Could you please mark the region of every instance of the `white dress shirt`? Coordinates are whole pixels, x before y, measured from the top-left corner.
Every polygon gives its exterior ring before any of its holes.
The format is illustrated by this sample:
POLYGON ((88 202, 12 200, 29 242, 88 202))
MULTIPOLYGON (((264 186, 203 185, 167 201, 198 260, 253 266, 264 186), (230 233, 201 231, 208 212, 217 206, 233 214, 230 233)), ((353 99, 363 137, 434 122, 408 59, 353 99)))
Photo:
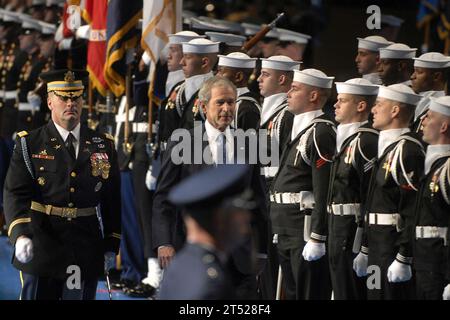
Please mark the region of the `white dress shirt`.
POLYGON ((76 158, 78 157, 80 144, 80 123, 71 131, 69 131, 60 126, 54 122, 56 128, 61 137, 64 142, 66 141, 70 132, 74 136, 75 140, 73 144, 75 151, 76 158))
POLYGON ((227 163, 230 164, 234 162, 234 140, 229 126, 222 132, 214 127, 206 119, 205 123, 205 127, 209 145, 210 150, 212 155, 212 159, 216 165, 217 164, 222 163, 222 146, 220 138, 222 134, 225 134, 226 142, 227 163))

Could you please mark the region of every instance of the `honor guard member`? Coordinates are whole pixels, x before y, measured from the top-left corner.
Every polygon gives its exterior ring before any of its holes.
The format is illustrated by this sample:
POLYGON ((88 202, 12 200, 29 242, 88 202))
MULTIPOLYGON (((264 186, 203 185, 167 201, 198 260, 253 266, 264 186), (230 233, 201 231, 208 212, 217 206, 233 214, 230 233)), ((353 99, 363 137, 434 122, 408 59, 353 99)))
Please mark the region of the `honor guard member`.
POLYGON ((220 32, 225 33, 229 31, 229 29, 225 25, 221 23, 213 22, 211 19, 207 18, 201 20, 195 17, 191 17, 190 20, 190 29, 195 32, 199 34, 204 35, 206 31, 220 32))
POLYGON ((415 211, 415 227, 414 258, 413 265, 415 270, 417 298, 425 300, 450 300, 450 249, 448 241, 450 240, 449 228, 450 218, 450 96, 431 98, 429 110, 423 122, 423 140, 428 143, 425 161, 425 176, 422 180, 415 211))
POLYGON ((279 33, 279 43, 277 44, 276 55, 282 55, 287 56, 292 59, 296 61, 302 61, 305 50, 308 43, 311 38, 311 36, 301 33, 292 31, 287 29, 277 28, 277 32, 279 33))
MULTIPOLYGON (((167 196, 174 185, 180 181, 197 172, 215 165, 257 162, 257 156, 249 153, 251 145, 247 144, 241 147, 238 137, 232 133, 230 126, 233 119, 235 104, 237 93, 235 86, 226 78, 216 76, 206 81, 199 93, 203 108, 207 118, 206 122, 193 128, 184 135, 188 140, 179 141, 179 137, 173 137, 164 156, 153 201, 153 214, 152 227, 155 250, 157 249, 159 261, 162 267, 166 268, 185 241, 185 231, 180 216, 180 211, 173 204, 168 201, 167 196)), ((252 244, 256 247, 258 253, 265 254, 267 250, 267 213, 264 183, 260 175, 260 168, 255 163, 252 168, 252 173, 247 176, 247 184, 254 192, 258 205, 258 209, 252 211, 252 226, 253 236, 247 238, 245 243, 232 253, 230 264, 232 280, 237 288, 236 295, 243 299, 251 299, 256 297, 256 278, 254 265, 252 259, 253 253, 252 244)))
POLYGON ((245 42, 246 38, 245 36, 237 35, 228 33, 212 32, 205 32, 205 34, 211 41, 216 42, 220 42, 219 48, 219 52, 223 55, 227 55, 230 53, 240 51, 245 42))
POLYGON ((379 35, 384 37, 388 40, 393 41, 397 41, 398 34, 400 30, 402 23, 403 25, 404 20, 393 15, 388 15, 382 14, 381 17, 381 28, 379 32, 379 35))
MULTIPOLYGON (((267 130, 268 141, 267 146, 268 150, 267 154, 271 158, 275 157, 280 158, 284 147, 290 139, 292 128, 293 119, 294 117, 292 113, 288 111, 287 94, 291 87, 294 71, 298 70, 301 62, 297 62, 286 56, 273 56, 267 59, 261 59, 261 74, 258 79, 261 94, 264 98, 261 114, 260 129, 267 130), (273 146, 276 150, 271 150, 273 146), (278 155, 274 152, 278 152, 278 155)), ((267 186, 269 186, 278 169, 278 164, 270 164, 263 167, 264 176, 266 177, 267 186)))
POLYGON ((445 89, 447 78, 448 67, 450 66, 450 58, 438 52, 430 52, 422 55, 418 58, 414 58, 414 72, 411 77, 412 88, 416 93, 421 95, 422 97, 415 110, 414 120, 411 126, 411 131, 421 134, 421 129, 423 120, 426 116, 432 97, 435 98, 441 97, 445 95, 445 89))
POLYGON ((235 299, 235 294, 226 265, 227 260, 233 249, 243 241, 250 231, 250 216, 248 203, 242 195, 243 188, 241 183, 245 181, 245 175, 250 173, 249 167, 244 165, 229 165, 207 169, 188 178, 175 186, 169 194, 169 201, 182 208, 187 235, 187 243, 174 258, 172 263, 166 270, 159 295, 159 299, 209 300, 235 299))
MULTIPOLYGON (((278 45, 280 36, 276 29, 271 29, 264 37, 260 42, 260 46, 262 53, 263 58, 268 58, 276 55, 278 45)), ((261 26, 259 29, 263 28, 261 26)))
POLYGON ((338 95, 335 105, 335 119, 338 123, 336 138, 336 151, 333 162, 330 180, 330 186, 328 198, 329 217, 328 226, 329 233, 328 244, 328 250, 331 280, 335 300, 362 300, 366 298, 366 288, 365 279, 358 278, 353 271, 353 260, 360 250, 363 227, 363 215, 367 190, 373 166, 377 156, 378 134, 368 123, 369 115, 378 93, 378 86, 365 79, 357 78, 342 82, 335 82, 338 95))
POLYGON ((258 96, 250 91, 247 86, 249 78, 253 72, 256 64, 256 58, 251 58, 246 54, 239 52, 233 52, 226 55, 219 55, 218 70, 218 75, 228 78, 237 87, 238 95, 236 103, 235 115, 232 126, 238 129, 243 129, 244 131, 248 129, 256 129, 259 127, 261 108, 258 96))
POLYGON ((22 15, 23 21, 21 35, 19 36, 20 46, 21 50, 25 52, 28 56, 26 62, 22 68, 22 70, 18 84, 18 116, 17 131, 19 132, 25 130, 29 131, 38 128, 45 124, 45 114, 48 109, 46 105, 42 113, 41 110, 41 104, 32 105, 28 101, 27 97, 35 88, 40 74, 46 62, 42 57, 39 44, 42 30, 41 24, 36 20, 32 19, 28 16, 22 15))
POLYGON ((28 10, 32 18, 38 20, 44 20, 45 14, 45 10, 46 0, 32 0, 30 5, 28 8, 28 10))
POLYGON ((413 63, 417 48, 413 48, 401 43, 395 43, 380 49, 379 48, 380 62, 378 69, 379 76, 383 85, 387 86, 400 83, 411 87, 411 76, 414 71, 413 63))
POLYGON ((21 271, 22 286, 21 299, 95 299, 97 279, 102 273, 105 267, 109 269, 114 262, 120 239, 120 177, 112 136, 96 133, 80 123, 80 118, 84 86, 82 80, 89 74, 83 70, 54 70, 40 76, 47 84, 48 98, 47 102, 52 114, 52 120, 46 125, 29 133, 24 131, 19 133, 5 185, 5 215, 9 226, 8 236, 15 249, 12 264, 21 271), (67 288, 67 278, 77 271, 81 281, 80 289, 67 288))
POLYGON ((414 219, 414 203, 418 188, 418 183, 423 171, 424 152, 422 143, 416 135, 410 132, 409 124, 414 114, 414 109, 421 97, 405 84, 395 84, 387 87, 380 87, 376 103, 372 110, 373 116, 373 127, 380 131, 378 143, 378 158, 375 164, 370 182, 367 196, 365 213, 367 240, 363 242, 360 252, 354 262, 354 269, 359 277, 367 274, 367 265, 374 265, 379 267, 380 287, 368 288, 368 300, 386 300, 409 299, 414 297, 411 267, 412 259, 412 246, 414 219))
MULTIPOLYGON (((197 33, 190 31, 182 31, 175 34, 169 34, 169 52, 167 61, 167 65, 169 73, 166 84, 166 98, 162 101, 158 117, 159 122, 158 131, 158 152, 160 153, 159 158, 161 158, 167 146, 167 143, 173 131, 178 128, 185 102, 184 92, 185 84, 184 85, 185 77, 181 62, 183 56, 182 43, 201 37, 197 33)), ((144 54, 142 59, 146 59, 146 55, 144 54)))
POLYGON ((207 39, 199 38, 182 43, 183 55, 181 62, 186 80, 179 90, 182 94, 180 94, 181 102, 180 101, 181 111, 181 118, 179 128, 184 128, 189 130, 194 127, 194 121, 205 121, 206 117, 201 107, 198 93, 204 82, 213 76, 213 71, 218 59, 217 55, 219 51, 219 43, 211 41, 207 39))
POLYGON ((270 203, 270 211, 273 233, 278 234, 278 251, 285 289, 286 299, 329 300, 331 296, 331 286, 329 277, 328 258, 326 254, 327 228, 327 206, 326 202, 332 161, 336 143, 335 122, 329 115, 323 113, 322 109, 330 96, 334 77, 329 77, 320 70, 312 69, 306 69, 301 71, 295 71, 292 86, 288 93, 288 105, 289 111, 295 114, 294 124, 292 129, 293 137, 284 150, 281 160, 280 167, 271 185, 270 203))
POLYGON ((379 49, 386 47, 393 43, 380 36, 369 36, 364 38, 357 38, 358 42, 358 49, 357 54, 355 60, 358 71, 358 73, 362 75, 362 78, 369 80, 372 83, 378 85, 383 84, 379 75, 378 70, 380 62, 379 49))

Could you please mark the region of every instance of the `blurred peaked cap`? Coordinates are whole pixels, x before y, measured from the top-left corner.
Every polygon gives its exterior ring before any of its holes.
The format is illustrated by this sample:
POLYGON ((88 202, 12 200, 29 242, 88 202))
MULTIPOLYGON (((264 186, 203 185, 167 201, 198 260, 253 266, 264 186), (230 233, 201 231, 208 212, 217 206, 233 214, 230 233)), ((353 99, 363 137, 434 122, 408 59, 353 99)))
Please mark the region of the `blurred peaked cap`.
POLYGON ((378 86, 373 84, 369 81, 365 79, 361 78, 355 78, 342 82, 336 82, 337 93, 360 95, 378 95, 378 86))
POLYGON ((219 42, 214 42, 210 40, 201 38, 195 38, 197 39, 193 39, 188 42, 184 42, 182 43, 182 47, 183 53, 195 53, 199 54, 212 53, 218 53, 219 51, 219 42))
POLYGON ((409 87, 403 84, 394 84, 389 86, 379 86, 379 90, 378 97, 379 97, 415 106, 421 100, 422 96, 418 95, 409 87))
POLYGON ((417 48, 411 48, 405 44, 399 43, 395 43, 383 48, 379 49, 381 59, 414 59, 417 48))
POLYGON ((246 37, 244 36, 237 35, 233 34, 216 32, 205 32, 205 35, 208 36, 211 41, 218 42, 222 42, 229 46, 242 46, 246 40, 246 37))
POLYGON ((431 101, 429 109, 430 110, 437 112, 450 117, 450 96, 443 96, 438 98, 430 97, 431 101))
POLYGON ((404 20, 400 18, 393 15, 386 15, 382 14, 381 17, 381 22, 382 24, 386 24, 393 27, 399 27, 403 24, 404 20))
POLYGON ((32 6, 45 6, 46 2, 46 0, 32 0, 31 5, 32 6))
POLYGON ((291 71, 298 70, 300 66, 301 62, 297 61, 295 61, 292 59, 286 56, 282 55, 275 55, 277 56, 272 56, 268 58, 261 58, 262 63, 261 64, 261 68, 264 68, 285 71, 291 71))
POLYGON ((46 0, 46 6, 48 7, 55 6, 64 7, 66 0, 46 0))
POLYGON ((247 55, 247 54, 239 52, 233 52, 226 55, 218 55, 219 59, 218 64, 219 66, 223 66, 235 68, 244 68, 251 69, 255 68, 257 58, 252 58, 247 55))
POLYGON ((241 23, 241 25, 244 29, 244 34, 247 36, 252 36, 254 35, 262 29, 261 25, 253 24, 243 22, 245 23, 241 23))
POLYGON ((182 181, 169 192, 168 198, 172 203, 195 213, 195 209, 200 209, 203 215, 205 210, 218 208, 223 200, 238 195, 244 191, 245 187, 244 181, 246 177, 250 172, 250 166, 246 165, 220 165, 220 166, 209 168, 191 176, 182 181))
POLYGON ((7 10, 1 9, 3 13, 3 21, 6 22, 11 22, 21 24, 22 22, 21 18, 19 17, 18 13, 12 12, 7 10))
POLYGON ((202 35, 198 35, 196 32, 190 31, 179 31, 181 32, 176 32, 178 33, 168 35, 169 39, 169 44, 181 44, 184 42, 188 42, 193 39, 199 38, 203 38, 206 37, 202 35))
POLYGON ((46 22, 40 21, 39 22, 39 23, 41 27, 41 34, 44 35, 54 35, 56 31, 56 26, 52 24, 46 22))
POLYGON ((192 17, 190 20, 191 28, 193 29, 204 30, 222 32, 227 32, 228 28, 227 27, 223 25, 217 24, 211 22, 203 21, 197 18, 192 17))
POLYGON ((316 87, 323 88, 331 88, 333 83, 334 77, 329 77, 323 72, 319 70, 310 68, 312 69, 296 70, 294 73, 294 77, 293 81, 302 83, 316 87))
POLYGON ((22 26, 22 33, 26 33, 26 30, 35 30, 41 32, 41 26, 38 20, 34 19, 30 16, 25 14, 20 14, 19 16, 22 21, 21 28, 22 26))
POLYGON ((393 42, 386 40, 384 37, 380 36, 367 36, 369 37, 361 38, 357 37, 358 43, 358 48, 365 49, 371 51, 378 52, 380 48, 384 48, 394 43, 393 42))
POLYGON ((227 31, 236 34, 244 34, 244 29, 241 25, 240 23, 232 21, 215 19, 212 19, 211 23, 216 23, 227 28, 227 31))
POLYGON ((279 33, 279 37, 280 41, 292 41, 301 44, 307 44, 308 42, 311 38, 309 35, 297 32, 292 31, 287 29, 278 28, 275 30, 279 33))
POLYGON ((450 66, 450 57, 446 56, 441 53, 437 52, 430 52, 423 54, 417 58, 412 58, 415 60, 414 65, 416 67, 436 69, 446 68, 450 66))

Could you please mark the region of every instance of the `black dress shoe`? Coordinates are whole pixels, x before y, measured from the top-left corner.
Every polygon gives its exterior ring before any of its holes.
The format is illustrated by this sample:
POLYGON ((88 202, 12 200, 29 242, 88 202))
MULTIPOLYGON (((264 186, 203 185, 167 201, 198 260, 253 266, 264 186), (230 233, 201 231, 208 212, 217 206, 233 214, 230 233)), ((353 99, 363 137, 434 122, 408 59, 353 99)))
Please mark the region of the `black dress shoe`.
POLYGON ((131 297, 142 298, 148 298, 152 297, 155 293, 155 288, 147 284, 140 283, 132 287, 128 287, 122 288, 123 292, 129 296, 131 297))
POLYGON ((114 280, 110 280, 111 287, 115 289, 119 289, 124 290, 124 288, 127 288, 136 286, 136 282, 133 281, 128 279, 121 279, 118 281, 114 280))

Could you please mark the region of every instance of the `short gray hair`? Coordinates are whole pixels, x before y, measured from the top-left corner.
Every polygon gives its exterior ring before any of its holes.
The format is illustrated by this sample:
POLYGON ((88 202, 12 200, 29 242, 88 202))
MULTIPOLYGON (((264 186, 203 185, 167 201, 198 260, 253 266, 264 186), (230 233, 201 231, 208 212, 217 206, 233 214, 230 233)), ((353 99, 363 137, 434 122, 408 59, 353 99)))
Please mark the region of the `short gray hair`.
POLYGON ((228 79, 224 77, 216 76, 215 76, 211 78, 207 80, 206 80, 199 91, 198 95, 199 99, 203 104, 207 105, 209 102, 211 98, 211 91, 213 87, 227 87, 231 88, 234 92, 237 97, 237 89, 235 85, 228 79))

